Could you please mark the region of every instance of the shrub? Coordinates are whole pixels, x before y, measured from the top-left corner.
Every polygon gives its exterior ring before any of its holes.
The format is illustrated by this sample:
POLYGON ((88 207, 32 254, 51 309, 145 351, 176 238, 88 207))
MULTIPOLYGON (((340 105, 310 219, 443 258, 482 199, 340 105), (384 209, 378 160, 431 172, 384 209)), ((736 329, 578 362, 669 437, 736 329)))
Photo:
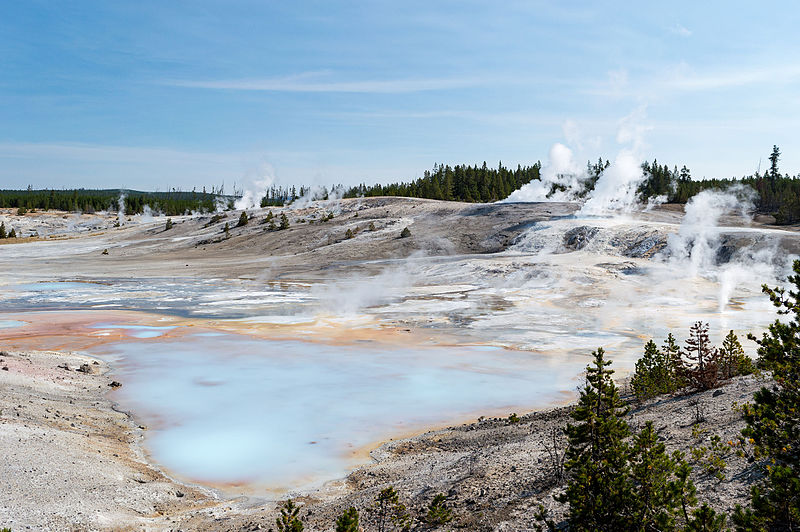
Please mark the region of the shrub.
POLYGON ((406 238, 411 236, 411 233, 408 227, 405 227, 402 231, 400 235, 401 238, 406 238))
POLYGON ((165 231, 169 230, 173 227, 173 223, 171 219, 172 218, 168 218, 165 225, 165 231))
POLYGON ((276 520, 277 528, 279 532, 302 532, 304 527, 302 522, 299 517, 299 507, 295 505, 291 499, 288 499, 284 504, 280 511, 280 515, 276 520))
POLYGON ((511 413, 508 418, 508 422, 511 424, 517 424, 521 421, 520 417, 515 413, 511 413))
POLYGON ((359 514, 355 507, 349 507, 336 521, 335 532, 359 532, 359 514))
POLYGON ((223 220, 225 217, 224 215, 217 213, 218 214, 214 214, 211 218, 205 225, 206 228, 223 220))
POLYGON ((445 525, 453 519, 452 511, 447 506, 445 494, 436 494, 428 507, 427 513, 425 517, 425 523, 432 527, 437 527, 445 525))
POLYGON ((26 208, 21 206, 21 207, 18 208, 17 214, 18 216, 22 216, 26 214, 27 213, 27 209, 26 208))
POLYGON ((352 239, 354 236, 352 229, 348 228, 345 234, 345 239, 352 239))
POLYGON ((369 226, 368 227, 369 231, 376 231, 376 227, 374 223, 375 222, 370 222, 369 226))

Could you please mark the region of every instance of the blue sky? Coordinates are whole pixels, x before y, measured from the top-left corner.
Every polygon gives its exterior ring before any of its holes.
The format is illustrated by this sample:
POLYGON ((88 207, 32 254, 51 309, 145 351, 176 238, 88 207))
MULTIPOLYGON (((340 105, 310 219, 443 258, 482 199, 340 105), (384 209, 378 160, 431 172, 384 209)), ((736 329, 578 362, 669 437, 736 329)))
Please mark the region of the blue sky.
POLYGON ((799 7, 793 2, 671 2, 656 6, 651 2, 458 2, 109 1, 26 1, 0 3, 0 187, 93 187, 159 189, 241 183, 270 173, 283 184, 371 183, 413 178, 436 163, 530 164, 546 160, 551 144, 562 141, 575 149, 578 160, 612 157, 621 148, 616 135, 624 118, 635 115, 642 157, 690 167, 695 177, 723 177, 753 173, 760 161, 763 170, 773 143, 783 149, 782 170, 800 173, 800 40, 796 36, 799 7))

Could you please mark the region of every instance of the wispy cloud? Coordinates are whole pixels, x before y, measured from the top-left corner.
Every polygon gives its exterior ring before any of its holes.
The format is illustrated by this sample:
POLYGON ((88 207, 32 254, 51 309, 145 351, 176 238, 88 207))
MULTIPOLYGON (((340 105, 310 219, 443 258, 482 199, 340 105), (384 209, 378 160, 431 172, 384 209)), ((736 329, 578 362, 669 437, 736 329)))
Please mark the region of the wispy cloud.
POLYGON ((135 163, 157 161, 163 163, 204 163, 227 164, 241 159, 241 154, 215 153, 196 151, 184 151, 166 148, 106 145, 83 143, 36 143, 14 142, 0 142, 0 158, 28 159, 33 158, 41 158, 95 162, 135 163))
POLYGON ((682 63, 671 68, 661 68, 662 74, 657 77, 647 74, 629 75, 624 71, 626 75, 621 77, 617 71, 610 72, 607 79, 581 90, 582 93, 615 98, 628 97, 652 99, 680 93, 705 92, 738 88, 768 83, 773 87, 783 86, 800 83, 800 65, 781 65, 741 67, 734 70, 700 71, 682 63))
POLYGON ((339 80, 318 72, 308 72, 289 76, 255 79, 188 80, 164 80, 159 83, 170 86, 203 89, 250 91, 301 92, 384 93, 405 93, 443 90, 470 87, 485 84, 487 80, 476 78, 425 78, 378 80, 339 80))
POLYGON ((675 25, 670 28, 670 32, 679 36, 688 38, 692 35, 692 31, 677 22, 675 25))

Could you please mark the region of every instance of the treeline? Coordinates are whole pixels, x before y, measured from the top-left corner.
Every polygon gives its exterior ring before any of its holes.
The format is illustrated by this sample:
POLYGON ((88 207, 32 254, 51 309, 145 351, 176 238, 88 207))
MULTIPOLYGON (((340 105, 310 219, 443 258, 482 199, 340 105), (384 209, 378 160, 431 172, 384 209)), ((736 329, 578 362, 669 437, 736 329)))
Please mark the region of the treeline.
POLYGON ((180 215, 194 211, 215 211, 217 195, 204 192, 185 192, 181 191, 159 192, 124 191, 110 189, 102 190, 79 189, 61 190, 50 189, 36 190, 30 188, 26 190, 0 190, 0 208, 17 208, 23 212, 37 210, 60 210, 74 212, 94 213, 100 211, 120 211, 120 197, 124 200, 124 213, 129 214, 141 214, 147 206, 153 211, 170 216, 180 215))
MULTIPOLYGON (((779 168, 780 150, 776 145, 769 159, 771 164, 767 171, 740 178, 692 180, 690 168, 661 164, 656 160, 644 162, 641 167, 645 178, 638 190, 640 200, 644 203, 653 198, 661 197, 667 203, 685 204, 691 197, 706 189, 725 189, 738 184, 748 186, 756 192, 755 205, 757 212, 775 216, 777 224, 790 224, 800 221, 800 177, 781 173, 779 168)), ((505 199, 514 191, 533 180, 540 179, 541 162, 526 167, 518 166, 515 171, 505 167, 500 163, 497 168, 488 168, 485 162, 480 166, 457 165, 453 167, 442 165, 435 165, 432 171, 426 171, 422 177, 413 181, 369 186, 363 184, 347 189, 343 197, 403 196, 408 197, 469 202, 491 202, 505 199)), ((596 163, 588 162, 582 190, 576 191, 577 196, 584 197, 594 189, 596 183, 610 165, 610 161, 600 158, 596 163)))
POLYGON ((424 176, 408 183, 394 183, 386 185, 377 184, 370 186, 362 184, 346 190, 344 197, 400 196, 454 201, 475 202, 492 202, 504 199, 517 189, 535 179, 540 179, 540 163, 523 167, 518 165, 513 171, 499 163, 497 168, 489 168, 485 161, 481 166, 457 165, 453 167, 446 165, 435 165, 432 171, 425 171, 424 176))

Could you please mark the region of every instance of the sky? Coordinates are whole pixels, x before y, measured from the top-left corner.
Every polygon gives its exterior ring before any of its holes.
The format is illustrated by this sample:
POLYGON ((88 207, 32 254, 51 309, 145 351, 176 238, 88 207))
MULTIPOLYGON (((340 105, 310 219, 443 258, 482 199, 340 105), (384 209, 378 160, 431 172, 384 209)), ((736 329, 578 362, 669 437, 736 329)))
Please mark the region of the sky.
POLYGON ((612 158, 629 140, 619 133, 635 122, 637 151, 643 159, 691 168, 693 178, 742 176, 766 167, 774 143, 782 149, 781 169, 793 175, 800 171, 800 42, 795 33, 800 7, 794 2, 540 2, 406 1, 402 2, 268 1, 51 1, 0 2, 0 188, 127 188, 147 190, 192 189, 272 179, 279 184, 383 183, 416 178, 436 163, 531 164, 546 160, 551 146, 558 141, 571 147, 580 161, 612 158))

